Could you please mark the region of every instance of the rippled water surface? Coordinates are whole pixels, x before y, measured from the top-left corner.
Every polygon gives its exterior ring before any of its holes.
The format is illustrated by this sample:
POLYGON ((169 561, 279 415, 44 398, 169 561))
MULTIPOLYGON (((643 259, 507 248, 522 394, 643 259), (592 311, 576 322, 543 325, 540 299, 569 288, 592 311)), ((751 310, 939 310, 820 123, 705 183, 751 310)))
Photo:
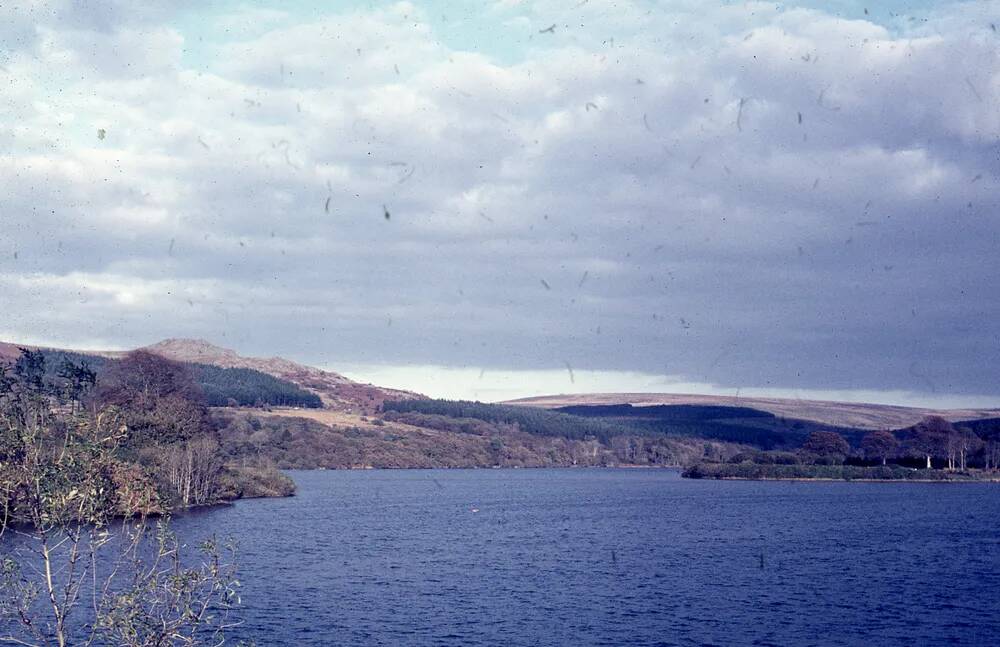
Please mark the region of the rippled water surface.
POLYGON ((688 481, 671 470, 563 470, 395 471, 292 472, 300 491, 295 498, 244 502, 175 519, 175 528, 192 540, 214 532, 240 538, 245 631, 263 645, 1000 645, 1000 487, 988 484, 960 485, 688 481))

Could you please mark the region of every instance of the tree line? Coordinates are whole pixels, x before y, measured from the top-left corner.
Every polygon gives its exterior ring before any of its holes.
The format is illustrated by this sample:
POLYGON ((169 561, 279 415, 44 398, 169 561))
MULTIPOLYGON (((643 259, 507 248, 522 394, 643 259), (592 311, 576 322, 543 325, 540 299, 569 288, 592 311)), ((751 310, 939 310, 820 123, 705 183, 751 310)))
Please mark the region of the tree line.
POLYGON ((953 424, 938 416, 930 416, 908 429, 867 431, 831 427, 807 421, 786 419, 752 409, 711 406, 687 406, 633 407, 626 405, 569 407, 557 410, 466 401, 434 400, 386 401, 382 407, 385 419, 458 433, 484 434, 501 427, 535 435, 598 442, 613 451, 616 461, 626 464, 663 464, 659 457, 668 455, 660 439, 671 437, 699 438, 743 445, 743 450, 722 452, 726 460, 776 464, 880 464, 897 463, 960 472, 972 468, 1000 470, 1000 420, 953 424))
POLYGON ((886 466, 892 463, 918 466, 927 470, 938 468, 951 472, 964 472, 973 468, 994 471, 1000 470, 1000 435, 997 421, 984 422, 978 425, 979 433, 965 423, 956 425, 939 416, 928 416, 916 425, 895 431, 877 430, 866 433, 855 450, 840 433, 829 431, 817 431, 810 434, 800 448, 794 452, 745 452, 732 457, 733 462, 744 461, 763 464, 810 464, 815 465, 870 464, 886 466))
POLYGON ((539 408, 465 401, 435 400, 409 400, 383 403, 383 412, 412 412, 461 419, 475 419, 492 423, 516 425, 521 430, 531 434, 580 440, 593 439, 609 446, 613 438, 626 435, 639 438, 688 437, 755 446, 761 449, 792 448, 801 445, 812 431, 829 430, 842 434, 854 445, 859 444, 863 431, 836 428, 807 421, 781 418, 767 412, 745 407, 686 405, 666 405, 634 408, 630 405, 593 405, 566 407, 553 410, 539 408))
POLYGON ((322 404, 320 397, 292 383, 254 369, 197 364, 193 366, 194 378, 202 390, 206 403, 210 406, 271 406, 321 408, 322 404))
MULTIPOLYGON (((187 367, 189 377, 195 384, 205 404, 215 407, 236 406, 251 406, 258 407, 271 406, 321 408, 323 403, 319 397, 293 383, 254 369, 237 367, 222 367, 211 365, 174 362, 187 367)), ((50 382, 60 380, 59 372, 65 365, 86 366, 100 378, 106 373, 112 377, 119 373, 116 367, 122 360, 68 351, 43 349, 22 354, 20 361, 31 361, 40 362, 44 378, 50 382)), ((135 352, 150 354, 145 351, 135 352)))
POLYGON ((518 430, 534 435, 565 438, 575 440, 596 440, 607 445, 613 437, 626 434, 649 435, 651 431, 620 421, 609 421, 598 418, 586 418, 545 409, 474 402, 430 399, 424 400, 387 401, 382 404, 382 412, 410 412, 470 420, 474 419, 491 423, 516 426, 518 430))
POLYGON ((231 609, 239 602, 232 547, 209 538, 193 552, 172 534, 166 514, 172 509, 229 498, 238 486, 238 475, 219 460, 212 426, 204 401, 186 366, 140 351, 97 371, 86 362, 63 356, 58 365, 47 364, 45 354, 24 348, 15 363, 0 368, 0 643, 27 645, 114 644, 129 647, 221 643, 231 609))

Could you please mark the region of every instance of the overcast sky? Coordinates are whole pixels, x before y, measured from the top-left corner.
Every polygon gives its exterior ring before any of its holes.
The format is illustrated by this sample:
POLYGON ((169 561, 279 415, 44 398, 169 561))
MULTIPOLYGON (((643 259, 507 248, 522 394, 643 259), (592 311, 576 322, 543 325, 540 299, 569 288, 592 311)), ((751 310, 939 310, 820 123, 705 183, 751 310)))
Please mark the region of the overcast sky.
POLYGON ((492 399, 534 393, 598 390, 689 390, 813 395, 930 404, 1000 404, 1000 2, 821 2, 757 3, 631 0, 498 0, 478 2, 292 2, 148 3, 17 0, 0 7, 0 339, 84 348, 130 348, 168 337, 199 337, 250 354, 281 355, 365 379, 446 396, 492 399))

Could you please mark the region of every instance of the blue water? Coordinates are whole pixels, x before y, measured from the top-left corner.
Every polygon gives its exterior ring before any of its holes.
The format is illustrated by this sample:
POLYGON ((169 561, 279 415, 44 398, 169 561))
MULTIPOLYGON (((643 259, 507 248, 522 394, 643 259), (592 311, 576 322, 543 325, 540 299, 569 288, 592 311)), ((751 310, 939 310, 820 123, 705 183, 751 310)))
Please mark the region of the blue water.
POLYGON ((1000 633, 1000 485, 959 485, 688 481, 667 470, 571 469, 567 470, 391 471, 292 472, 300 493, 295 498, 248 501, 174 519, 178 532, 193 539, 215 532, 240 538, 245 623, 240 636, 253 636, 264 645, 999 645, 1000 633))

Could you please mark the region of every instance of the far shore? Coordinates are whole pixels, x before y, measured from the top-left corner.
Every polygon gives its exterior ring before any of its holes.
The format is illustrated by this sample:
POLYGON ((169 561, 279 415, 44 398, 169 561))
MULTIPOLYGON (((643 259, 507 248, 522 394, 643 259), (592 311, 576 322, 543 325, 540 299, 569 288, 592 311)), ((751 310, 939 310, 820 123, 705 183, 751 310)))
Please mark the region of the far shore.
POLYGON ((778 482, 832 482, 855 483, 911 483, 934 484, 967 484, 1000 483, 1000 477, 961 479, 889 479, 867 478, 793 477, 784 478, 778 477, 739 477, 724 476, 720 477, 700 478, 683 477, 692 480, 743 481, 778 482))
POLYGON ((873 466, 809 464, 787 464, 757 463, 747 461, 738 463, 697 463, 686 468, 682 474, 684 478, 719 480, 800 481, 908 482, 915 483, 1000 483, 1000 473, 993 471, 972 471, 958 472, 935 469, 915 469, 893 464, 873 466))

